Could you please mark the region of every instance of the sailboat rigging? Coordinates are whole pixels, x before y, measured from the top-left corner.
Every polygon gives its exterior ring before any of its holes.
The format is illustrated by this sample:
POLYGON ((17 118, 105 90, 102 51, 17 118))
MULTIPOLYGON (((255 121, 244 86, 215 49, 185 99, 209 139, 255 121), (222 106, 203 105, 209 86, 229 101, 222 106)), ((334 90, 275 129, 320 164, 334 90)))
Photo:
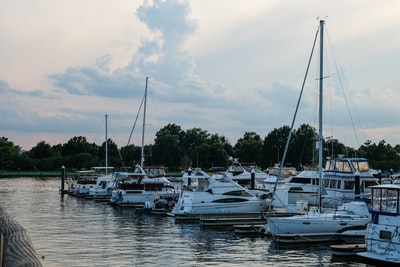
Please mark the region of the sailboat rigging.
MULTIPOLYGON (((322 133, 323 117, 322 107, 323 103, 323 38, 325 21, 321 19, 319 27, 320 46, 319 73, 319 125, 317 147, 319 152, 318 157, 319 191, 319 204, 318 208, 312 207, 309 213, 288 217, 271 217, 267 218, 267 227, 274 238, 278 242, 314 242, 329 241, 337 238, 337 233, 349 227, 361 226, 362 227, 366 225, 370 219, 370 215, 365 202, 358 201, 344 204, 343 206, 332 212, 325 212, 322 210, 323 172, 322 161, 323 137, 322 133)), ((292 131, 291 129, 280 166, 279 176, 283 167, 292 131)), ((274 185, 273 199, 276 193, 276 184, 274 185)), ((297 105, 295 116, 296 116, 301 95, 300 96, 297 105)), ((310 60, 307 69, 308 71, 312 55, 311 52, 310 60)), ((315 38, 313 48, 314 49, 316 40, 315 38)), ((293 118, 292 128, 295 123, 293 118)), ((304 81, 303 84, 302 93, 304 86, 304 81)))

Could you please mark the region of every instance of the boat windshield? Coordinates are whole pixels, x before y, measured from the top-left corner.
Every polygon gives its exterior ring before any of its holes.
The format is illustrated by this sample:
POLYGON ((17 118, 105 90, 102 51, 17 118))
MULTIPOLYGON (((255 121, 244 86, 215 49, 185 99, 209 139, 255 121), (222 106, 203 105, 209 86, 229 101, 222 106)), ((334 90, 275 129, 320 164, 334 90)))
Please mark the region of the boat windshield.
POLYGON ((355 170, 359 172, 368 172, 369 170, 369 165, 368 161, 354 161, 353 164, 355 170))
POLYGON ((376 212, 388 213, 395 214, 399 214, 399 189, 385 188, 375 188, 373 189, 372 200, 372 210, 376 212))

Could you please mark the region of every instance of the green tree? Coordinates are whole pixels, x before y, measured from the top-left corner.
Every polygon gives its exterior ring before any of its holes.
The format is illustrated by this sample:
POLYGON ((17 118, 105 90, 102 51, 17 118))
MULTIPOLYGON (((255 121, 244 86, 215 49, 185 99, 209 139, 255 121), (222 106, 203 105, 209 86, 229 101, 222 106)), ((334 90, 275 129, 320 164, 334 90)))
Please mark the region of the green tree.
POLYGON ((269 133, 267 135, 264 140, 263 145, 263 163, 267 165, 261 165, 261 167, 267 167, 272 166, 276 163, 278 163, 281 161, 290 130, 290 126, 283 126, 279 128, 276 128, 269 133))
POLYGON ((315 129, 311 126, 307 124, 303 124, 293 131, 292 141, 289 148, 290 154, 288 153, 286 162, 291 162, 294 167, 299 168, 303 165, 307 164, 308 165, 315 165, 318 160, 317 154, 317 150, 315 148, 315 143, 318 138, 318 134, 315 129))
POLYGON ((1 137, 0 140, 0 168, 4 170, 14 170, 18 168, 17 165, 20 150, 21 150, 19 146, 14 145, 14 143, 10 141, 5 137, 1 137))
MULTIPOLYGON (((107 151, 108 164, 109 168, 111 166, 117 169, 118 169, 122 166, 122 162, 120 154, 120 152, 117 145, 113 140, 109 138, 108 140, 107 151)), ((106 143, 104 141, 98 151, 98 157, 100 162, 100 166, 106 166, 106 161, 105 163, 106 157, 106 146, 105 148, 106 143)))
POLYGON ((54 153, 52 147, 44 141, 39 141, 36 146, 32 148, 31 149, 29 152, 30 157, 34 159, 42 159, 49 158, 54 156, 54 153))
POLYGON ((173 170, 173 169, 178 168, 180 164, 180 160, 182 156, 182 152, 180 142, 184 133, 181 128, 181 127, 175 124, 168 124, 161 129, 156 133, 156 137, 154 141, 154 145, 147 151, 151 152, 151 158, 146 159, 147 162, 149 159, 158 165, 162 165, 168 167, 173 170))
POLYGON ((234 147, 234 158, 239 158, 241 162, 253 163, 253 162, 260 166, 262 164, 262 160, 261 155, 263 146, 263 142, 260 136, 254 132, 246 132, 243 137, 244 138, 239 138, 237 142, 234 147))

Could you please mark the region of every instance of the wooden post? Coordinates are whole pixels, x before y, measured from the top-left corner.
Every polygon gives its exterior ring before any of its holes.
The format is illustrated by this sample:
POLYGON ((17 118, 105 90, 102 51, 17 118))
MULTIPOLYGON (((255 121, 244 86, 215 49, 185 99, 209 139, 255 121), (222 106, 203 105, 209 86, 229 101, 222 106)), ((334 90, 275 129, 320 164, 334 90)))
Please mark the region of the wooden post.
POLYGON ((64 164, 61 168, 61 186, 60 193, 63 194, 65 193, 64 187, 65 183, 65 167, 64 164))

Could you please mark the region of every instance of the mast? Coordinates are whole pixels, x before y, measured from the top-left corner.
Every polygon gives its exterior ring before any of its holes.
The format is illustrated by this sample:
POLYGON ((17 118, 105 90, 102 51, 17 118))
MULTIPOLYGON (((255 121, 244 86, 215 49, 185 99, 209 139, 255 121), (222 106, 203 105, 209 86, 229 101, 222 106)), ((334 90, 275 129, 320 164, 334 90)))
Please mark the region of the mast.
POLYGON ((147 93, 148 81, 149 77, 146 77, 145 83, 145 87, 144 104, 143 120, 142 133, 142 137, 141 154, 141 167, 143 167, 144 163, 144 145, 145 127, 146 109, 147 97, 147 93))
POLYGON ((323 190, 322 175, 322 148, 323 142, 322 138, 323 138, 322 134, 323 112, 322 113, 323 95, 323 45, 324 29, 324 25, 325 21, 324 20, 320 20, 320 67, 319 88, 319 127, 318 146, 319 156, 318 154, 318 159, 319 185, 319 206, 322 207, 322 194, 323 190))
POLYGON ((107 127, 108 129, 107 123, 107 119, 108 115, 106 113, 105 115, 105 140, 106 138, 105 143, 105 168, 106 166, 105 172, 107 176, 108 173, 108 136, 107 127))

